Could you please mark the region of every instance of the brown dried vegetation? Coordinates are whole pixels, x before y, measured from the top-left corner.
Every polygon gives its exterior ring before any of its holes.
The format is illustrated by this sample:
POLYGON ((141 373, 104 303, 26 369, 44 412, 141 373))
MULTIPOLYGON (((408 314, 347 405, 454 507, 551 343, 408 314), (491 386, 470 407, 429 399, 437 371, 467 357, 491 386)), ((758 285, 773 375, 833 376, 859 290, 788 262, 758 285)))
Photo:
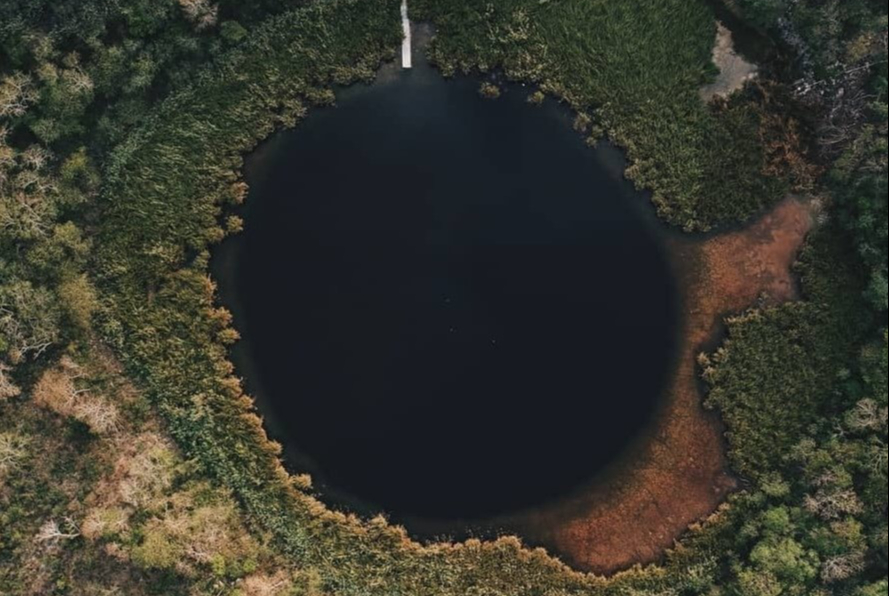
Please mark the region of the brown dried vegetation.
POLYGON ((814 223, 815 203, 789 199, 743 231, 721 235, 706 241, 677 240, 671 249, 677 269, 681 270, 687 314, 684 325, 683 341, 672 387, 664 410, 645 442, 625 457, 637 463, 622 468, 590 490, 555 507, 503 522, 504 526, 518 530, 532 542, 546 545, 576 568, 609 574, 636 564, 657 561, 690 526, 710 516, 736 486, 725 459, 723 428, 717 416, 704 410, 697 356, 719 337, 725 315, 742 312, 758 303, 776 304, 797 298, 797 288, 791 271, 801 245, 814 223))
POLYGON ((85 424, 99 436, 119 430, 120 415, 116 406, 104 397, 94 393, 84 386, 84 372, 80 366, 69 357, 64 357, 57 367, 49 370, 44 374, 33 390, 33 399, 36 404, 63 416, 74 418, 85 424))

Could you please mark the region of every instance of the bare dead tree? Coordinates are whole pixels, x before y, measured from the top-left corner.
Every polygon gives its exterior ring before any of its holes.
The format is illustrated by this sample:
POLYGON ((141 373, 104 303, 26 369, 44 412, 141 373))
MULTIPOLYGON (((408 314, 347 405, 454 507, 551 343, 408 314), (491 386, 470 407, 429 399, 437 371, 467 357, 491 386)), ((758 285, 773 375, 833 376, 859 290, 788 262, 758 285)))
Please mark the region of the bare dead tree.
POLYGON ((6 125, 0 123, 0 192, 3 192, 3 182, 11 176, 11 172, 16 163, 16 151, 6 143, 11 131, 6 125))
MULTIPOLYGON (((838 157, 842 152, 857 136, 869 117, 871 105, 875 98, 867 93, 868 84, 874 69, 886 67, 886 31, 872 39, 866 56, 847 64, 843 63, 843 53, 838 46, 821 52, 818 57, 789 17, 779 19, 777 28, 782 42, 794 54, 799 77, 793 87, 794 96, 808 114, 812 114, 811 120, 820 157, 829 161, 838 157), (831 77, 819 79, 816 62, 832 61, 830 67, 831 77)), ((828 6, 823 12, 824 26, 835 31, 840 31, 842 27, 838 17, 839 13, 828 6)))
POLYGON ((118 411, 113 405, 102 399, 94 398, 96 399, 80 399, 74 406, 74 417, 84 422, 96 433, 101 435, 118 430, 120 426, 120 417, 118 411))
POLYGON ((20 436, 8 433, 0 433, 0 480, 6 474, 16 469, 26 454, 25 449, 27 445, 26 439, 20 436))
POLYGON ((866 399, 859 402, 853 410, 847 415, 846 420, 847 424, 852 431, 876 431, 883 427, 882 412, 878 403, 872 399, 866 399))
POLYGON ((292 590, 292 580, 286 572, 281 571, 273 575, 257 575, 251 576, 243 580, 241 587, 246 596, 281 596, 292 590))
POLYGON ((138 449, 135 455, 121 458, 118 463, 118 467, 126 472, 118 486, 118 492, 122 502, 136 508, 143 507, 152 502, 172 485, 176 455, 174 447, 168 440, 154 433, 146 433, 136 438, 134 442, 138 449))
POLYGON ((38 100, 38 96, 31 79, 28 75, 21 73, 15 73, 0 79, 0 118, 18 118, 24 116, 27 112, 28 108, 38 100))
POLYGON ((857 515, 864 511, 864 506, 853 490, 837 490, 821 489, 814 495, 805 495, 804 506, 807 511, 826 520, 835 520, 848 515, 857 515))
POLYGON ((0 230, 15 238, 45 238, 51 231, 48 214, 49 209, 45 198, 38 194, 15 191, 4 200, 5 208, 0 213, 0 230))
POLYGON ((36 541, 43 544, 56 545, 62 542, 77 539, 81 536, 78 526, 71 518, 65 517, 61 524, 55 520, 49 520, 43 525, 35 538, 36 541))
POLYGON ((13 383, 10 374, 14 369, 0 360, 0 401, 10 399, 19 396, 21 392, 19 388, 13 383))
POLYGON ((86 94, 91 93, 94 89, 94 83, 90 75, 78 67, 69 73, 67 77, 70 81, 72 90, 78 94, 86 94))
POLYGON ((49 165, 53 156, 51 152, 47 149, 36 145, 32 145, 25 150, 21 155, 22 165, 27 168, 38 171, 42 170, 49 165))
POLYGON ((64 357, 57 368, 46 372, 34 388, 34 401, 39 405, 47 408, 63 416, 71 417, 84 423, 94 432, 101 435, 118 430, 120 425, 120 417, 118 409, 104 397, 91 394, 88 388, 78 386, 78 381, 85 377, 81 368, 70 358, 64 357))
MULTIPOLYGON (((215 554, 219 552, 219 545, 229 541, 228 531, 220 524, 212 523, 206 523, 193 535, 186 549, 187 556, 198 563, 206 564, 211 562, 215 554)), ((188 523, 184 518, 183 522, 188 523)))
MULTIPOLYGON (((20 171, 14 181, 17 188, 24 192, 45 197, 58 191, 55 181, 40 174, 38 170, 34 169, 20 171)), ((32 159, 39 159, 42 154, 38 153, 32 153, 32 159)))
POLYGON ((885 440, 883 439, 875 439, 870 464, 871 471, 877 476, 881 475, 886 476, 889 469, 889 449, 885 440))
POLYGON ((816 131, 819 146, 822 154, 830 155, 837 154, 846 146, 856 138, 858 132, 867 120, 867 116, 870 104, 874 98, 865 92, 863 82, 859 83, 845 84, 838 88, 832 102, 824 117, 819 121, 816 131))
POLYGON ((218 20, 218 6, 210 3, 209 0, 178 0, 186 16, 195 26, 196 30, 201 31, 215 26, 218 20))
POLYGON ((823 581, 828 584, 846 580, 851 578, 863 572, 866 567, 864 554, 860 553, 850 553, 829 558, 823 563, 821 575, 823 581))
POLYGON ((56 206, 55 197, 58 193, 56 181, 43 173, 50 164, 53 158, 50 152, 34 145, 21 153, 0 143, 0 232, 7 234, 15 240, 47 237, 50 232, 56 206))
POLYGON ((5 337, 9 352, 7 356, 10 364, 16 365, 27 357, 38 358, 59 339, 59 321, 60 313, 53 294, 48 290, 20 280, 12 280, 0 287, 0 331, 5 337))

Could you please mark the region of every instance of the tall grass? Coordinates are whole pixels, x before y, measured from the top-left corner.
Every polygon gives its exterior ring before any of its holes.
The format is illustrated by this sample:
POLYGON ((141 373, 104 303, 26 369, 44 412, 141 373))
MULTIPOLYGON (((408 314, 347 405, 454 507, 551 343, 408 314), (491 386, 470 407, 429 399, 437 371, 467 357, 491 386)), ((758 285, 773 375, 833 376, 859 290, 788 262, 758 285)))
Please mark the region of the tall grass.
MULTIPOLYGON (((198 79, 192 87, 167 100, 136 134, 115 152, 105 169, 104 220, 96 251, 104 311, 101 330, 106 341, 115 346, 167 422, 168 429, 186 455, 218 483, 233 490, 254 526, 300 567, 317 571, 326 593, 342 596, 539 596, 660 594, 659 586, 679 586, 710 569, 690 550, 677 553, 670 568, 631 573, 611 581, 576 574, 541 552, 524 550, 517 540, 422 547, 382 521, 364 522, 329 511, 301 490, 281 467, 277 447, 269 442, 228 361, 226 344, 233 336, 227 314, 215 308, 215 291, 207 270, 209 246, 224 235, 219 223, 222 208, 244 194, 238 175, 243 155, 279 126, 294 124, 311 106, 331 100, 328 84, 370 77, 382 59, 393 56, 401 41, 398 0, 344 0, 319 3, 275 19, 254 34, 254 39, 198 79)), ((712 538, 703 535, 694 539, 703 545, 712 538)))
POLYGON ((760 136, 759 116, 751 104, 739 99, 727 104, 705 105, 698 93, 711 71, 716 19, 705 0, 501 0, 494 2, 415 0, 415 11, 439 27, 431 57, 447 72, 502 68, 510 78, 533 82, 551 94, 570 103, 577 111, 590 113, 612 140, 627 150, 632 166, 627 174, 641 188, 653 190, 654 202, 665 219, 688 230, 706 230, 723 223, 743 220, 776 201, 786 189, 785 183, 765 176, 766 158, 760 136))

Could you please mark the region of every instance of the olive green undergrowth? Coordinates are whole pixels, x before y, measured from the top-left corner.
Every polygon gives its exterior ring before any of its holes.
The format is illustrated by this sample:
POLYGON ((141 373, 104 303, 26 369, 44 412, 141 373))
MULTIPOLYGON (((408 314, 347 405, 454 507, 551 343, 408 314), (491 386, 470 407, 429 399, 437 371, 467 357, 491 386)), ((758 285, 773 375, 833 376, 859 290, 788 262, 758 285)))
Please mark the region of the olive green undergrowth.
POLYGON ((330 512, 304 494, 279 465, 277 448, 267 441, 250 399, 243 395, 227 358, 227 344, 235 339, 227 313, 215 308, 214 287, 207 275, 208 248, 226 234, 220 222, 224 208, 243 197, 245 190, 238 177, 243 155, 279 126, 295 124, 308 108, 333 100, 328 84, 370 79, 381 60, 392 57, 400 42, 398 3, 388 0, 323 2, 276 19, 254 33, 253 39, 204 73, 194 85, 165 101, 147 124, 115 153, 104 174, 105 222, 96 248, 99 283, 107 312, 101 325, 104 338, 118 349, 167 422, 169 430, 188 457, 196 460, 216 481, 232 489, 258 530, 272 534, 275 543, 300 565, 317 570, 328 593, 340 596, 559 596, 573 594, 670 594, 712 575, 713 565, 706 536, 699 537, 700 549, 678 551, 670 567, 627 574, 611 581, 576 574, 539 551, 525 551, 516 540, 423 548, 407 540, 403 532, 378 521, 364 523, 330 512))
POLYGON ((533 83, 590 117, 592 125, 587 131, 592 143, 605 134, 627 151, 631 166, 627 174, 641 188, 652 190, 661 217, 687 230, 706 230, 724 223, 742 221, 777 201, 787 189, 786 183, 766 176, 767 160, 760 135, 761 114, 744 96, 707 106, 698 94, 713 72, 712 54, 716 33, 714 12, 704 0, 586 0, 505 0, 497 2, 417 0, 411 3, 413 12, 437 26, 430 56, 445 73, 502 70, 509 79, 533 83))
MULTIPOLYGON (((164 102, 138 132, 114 152, 104 172, 102 229, 96 239, 95 268, 103 305, 100 329, 161 413, 178 445, 217 483, 231 489, 257 532, 271 536, 274 545, 300 566, 317 574, 324 594, 339 596, 623 596, 748 595, 745 571, 734 560, 760 557, 749 535, 737 530, 764 511, 768 498, 788 500, 804 489, 762 489, 739 497, 704 529, 692 532, 662 566, 632 571, 609 580, 575 573, 539 551, 524 550, 517 540, 421 547, 381 520, 365 522, 331 512, 309 496, 301 481, 286 475, 227 359, 227 346, 237 339, 228 314, 216 307, 215 289, 208 273, 209 247, 239 225, 225 218, 225 209, 246 195, 240 176, 243 155, 278 128, 295 124, 310 108, 333 101, 330 84, 371 79, 381 61, 394 57, 401 39, 397 0, 341 0, 318 3, 270 20, 186 88, 164 102)), ((606 133, 629 152, 633 180, 653 191, 663 217, 689 230, 745 219, 782 196, 786 182, 768 179, 758 113, 743 98, 709 107, 697 95, 707 78, 715 31, 714 14, 704 1, 501 0, 490 2, 414 0, 412 10, 439 28, 432 55, 445 72, 502 69, 512 78, 533 82, 592 117, 591 137, 606 133)), ((743 426, 762 423, 789 448, 804 440, 817 413, 841 411, 847 404, 822 387, 836 373, 822 363, 850 359, 859 325, 837 297, 826 300, 747 316, 767 321, 762 328, 732 326, 734 346, 711 373, 712 403, 723 409, 737 436, 761 437, 743 426), (800 379, 790 389, 812 401, 813 409, 795 413, 786 420, 760 420, 760 408, 786 399, 779 368, 760 390, 732 362, 764 366, 788 354, 821 376, 800 379), (755 400, 731 402, 719 386, 746 388, 755 400), (766 353, 743 349, 746 336, 769 344, 766 353)), ((750 457, 733 443, 734 460, 743 471, 772 482, 774 469, 787 465, 766 448, 761 457, 750 457)), ((799 567, 808 582, 819 557, 806 552, 799 567)), ((828 284, 855 277, 817 276, 828 284)), ((788 544, 782 534, 774 544, 788 544)))

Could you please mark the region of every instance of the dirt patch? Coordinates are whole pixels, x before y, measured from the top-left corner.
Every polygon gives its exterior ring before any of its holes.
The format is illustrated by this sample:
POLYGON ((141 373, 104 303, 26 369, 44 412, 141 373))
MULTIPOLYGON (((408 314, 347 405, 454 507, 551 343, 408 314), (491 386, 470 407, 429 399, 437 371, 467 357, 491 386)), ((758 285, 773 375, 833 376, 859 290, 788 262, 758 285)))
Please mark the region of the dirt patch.
POLYGON ((750 63, 737 53, 732 32, 723 23, 718 23, 717 37, 713 52, 713 62, 720 71, 716 81, 702 88, 700 92, 702 99, 707 102, 719 97, 727 97, 739 90, 749 81, 756 77, 758 70, 757 65, 750 63))
POLYGON ((670 395, 650 434, 607 479, 602 479, 583 495, 573 497, 551 507, 500 521, 500 527, 517 532, 532 544, 544 546, 575 568, 605 575, 638 564, 656 562, 690 526, 710 516, 737 485, 728 470, 722 427, 718 416, 703 409, 697 358, 701 351, 713 347, 724 327, 724 317, 764 302, 774 304, 795 299, 798 291, 791 270, 801 245, 814 224, 816 204, 790 198, 747 229, 702 241, 673 240, 671 253, 681 280, 685 301, 683 341, 670 395))

